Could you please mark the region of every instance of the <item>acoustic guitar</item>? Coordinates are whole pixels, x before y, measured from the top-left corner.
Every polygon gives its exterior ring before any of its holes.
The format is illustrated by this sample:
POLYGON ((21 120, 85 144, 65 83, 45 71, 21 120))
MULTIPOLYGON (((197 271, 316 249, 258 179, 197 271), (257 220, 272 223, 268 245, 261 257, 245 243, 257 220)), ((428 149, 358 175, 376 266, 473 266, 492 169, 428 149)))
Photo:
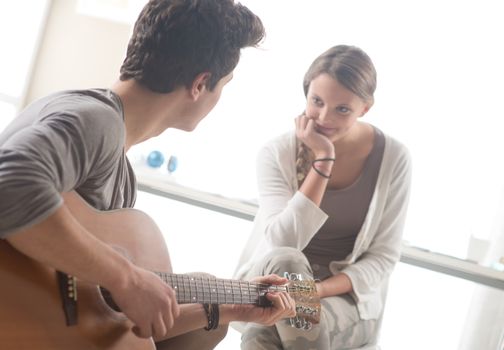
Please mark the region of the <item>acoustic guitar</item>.
MULTIPOLYGON (((78 314, 77 324, 67 327, 56 271, 33 260, 17 251, 4 240, 0 240, 0 350, 92 350, 96 349, 119 350, 155 350, 154 340, 137 338, 131 330, 133 324, 120 312, 113 309, 111 297, 98 286, 78 280, 76 291, 78 314)), ((144 212, 134 209, 124 209, 102 212, 91 207, 76 193, 65 194, 65 202, 76 219, 90 232, 104 242, 120 250, 136 265, 154 272, 174 289, 179 303, 253 304, 267 306, 265 294, 270 291, 287 291, 296 302, 297 316, 290 321, 293 326, 308 329, 312 323, 319 323, 320 305, 313 281, 292 280, 286 285, 274 286, 245 281, 202 277, 185 274, 173 274, 167 248, 162 233, 152 219, 144 212)))

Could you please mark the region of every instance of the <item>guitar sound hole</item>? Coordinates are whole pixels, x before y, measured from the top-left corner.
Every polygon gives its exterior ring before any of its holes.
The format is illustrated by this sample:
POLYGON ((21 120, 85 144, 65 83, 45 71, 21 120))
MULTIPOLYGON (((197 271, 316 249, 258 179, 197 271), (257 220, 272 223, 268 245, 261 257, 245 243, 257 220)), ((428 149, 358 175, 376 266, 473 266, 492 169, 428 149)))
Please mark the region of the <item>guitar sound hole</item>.
POLYGON ((121 310, 115 302, 112 297, 111 293, 106 289, 102 287, 99 287, 100 291, 100 292, 106 303, 111 309, 117 312, 121 312, 121 310))

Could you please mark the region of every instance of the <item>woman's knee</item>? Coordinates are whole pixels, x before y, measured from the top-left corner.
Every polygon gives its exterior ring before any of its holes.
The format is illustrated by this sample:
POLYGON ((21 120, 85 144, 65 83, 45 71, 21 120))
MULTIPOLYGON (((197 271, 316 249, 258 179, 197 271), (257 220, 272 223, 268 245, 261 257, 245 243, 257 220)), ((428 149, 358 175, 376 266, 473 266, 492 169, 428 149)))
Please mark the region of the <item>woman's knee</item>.
POLYGON ((264 326, 253 324, 248 324, 242 334, 241 341, 241 350, 276 350, 283 349, 281 341, 275 326, 264 326))
POLYGON ((281 248, 276 248, 264 256, 262 260, 259 264, 263 266, 263 274, 268 274, 273 273, 282 276, 286 273, 290 274, 293 273, 299 273, 303 275, 307 274, 312 275, 311 267, 305 255, 299 249, 288 247, 279 247, 281 248))

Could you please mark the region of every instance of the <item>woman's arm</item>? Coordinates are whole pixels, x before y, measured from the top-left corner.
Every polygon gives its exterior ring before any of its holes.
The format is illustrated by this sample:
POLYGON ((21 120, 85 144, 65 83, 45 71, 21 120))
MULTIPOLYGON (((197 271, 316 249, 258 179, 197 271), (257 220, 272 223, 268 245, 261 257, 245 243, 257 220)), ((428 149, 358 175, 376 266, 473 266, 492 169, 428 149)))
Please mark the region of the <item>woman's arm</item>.
POLYGON ((311 166, 299 190, 301 192, 316 205, 320 206, 323 197, 331 174, 334 163, 330 160, 335 158, 335 151, 334 146, 327 137, 320 133, 316 132, 313 119, 308 118, 304 113, 296 118, 296 136, 303 144, 313 152, 315 159, 321 160, 326 159, 323 161, 318 161, 311 166))
POLYGON ((302 249, 307 245, 313 236, 327 219, 327 215, 320 209, 318 205, 308 198, 304 193, 297 190, 297 181, 295 171, 295 139, 293 134, 277 139, 259 150, 256 167, 257 172, 259 199, 259 208, 255 224, 259 226, 253 230, 263 232, 265 238, 271 246, 287 246, 302 249))
POLYGON ((340 273, 328 278, 323 281, 316 283, 316 287, 318 295, 321 298, 338 295, 344 294, 353 291, 352 283, 349 277, 344 273, 340 273))
POLYGON ((316 158, 334 158, 335 154, 334 147, 328 138, 314 130, 314 121, 303 114, 295 118, 296 132, 289 140, 284 136, 275 140, 261 150, 258 155, 256 168, 257 172, 259 195, 259 208, 258 215, 260 219, 255 222, 261 225, 258 229, 265 233, 266 239, 271 246, 288 246, 303 250, 311 239, 328 217, 319 207, 327 186, 333 163, 329 161, 316 163, 317 171, 312 167, 307 173, 303 183, 299 189, 297 183, 296 165, 297 139, 302 142, 314 153, 316 158))

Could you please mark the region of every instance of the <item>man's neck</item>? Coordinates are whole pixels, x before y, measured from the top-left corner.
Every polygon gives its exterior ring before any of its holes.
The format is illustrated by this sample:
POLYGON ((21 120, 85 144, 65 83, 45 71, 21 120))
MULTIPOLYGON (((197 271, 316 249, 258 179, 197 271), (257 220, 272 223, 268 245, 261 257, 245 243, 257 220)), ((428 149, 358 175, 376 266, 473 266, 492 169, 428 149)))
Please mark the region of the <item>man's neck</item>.
POLYGON ((147 140, 160 134, 168 128, 175 125, 179 117, 183 102, 183 90, 179 89, 173 92, 164 94, 153 92, 131 79, 126 81, 118 81, 112 86, 111 90, 119 96, 123 106, 126 129, 126 150, 134 145, 147 140))

